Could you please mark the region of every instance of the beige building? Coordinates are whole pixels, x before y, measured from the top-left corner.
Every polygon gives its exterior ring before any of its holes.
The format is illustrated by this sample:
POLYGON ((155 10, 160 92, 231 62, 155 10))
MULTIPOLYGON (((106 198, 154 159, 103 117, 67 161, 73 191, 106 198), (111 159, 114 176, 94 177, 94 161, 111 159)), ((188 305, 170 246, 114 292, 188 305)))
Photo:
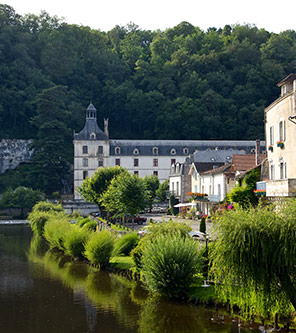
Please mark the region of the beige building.
POLYGON ((277 85, 281 88, 281 96, 265 109, 265 131, 267 150, 267 155, 269 166, 269 180, 266 181, 266 197, 286 197, 295 196, 296 192, 296 74, 290 74, 277 85))

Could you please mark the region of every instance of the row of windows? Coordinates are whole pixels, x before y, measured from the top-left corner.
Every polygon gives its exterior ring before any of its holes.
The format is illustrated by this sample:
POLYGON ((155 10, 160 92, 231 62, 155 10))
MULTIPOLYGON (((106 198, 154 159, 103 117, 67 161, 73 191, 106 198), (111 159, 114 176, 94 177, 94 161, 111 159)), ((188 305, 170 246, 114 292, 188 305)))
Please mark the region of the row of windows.
MULTIPOLYGON (((104 166, 103 159, 98 159, 97 163, 98 162, 97 166, 99 167, 103 167, 104 166)), ((83 167, 88 167, 88 160, 87 158, 83 158, 83 167)))
MULTIPOLYGON (((157 147, 153 147, 152 150, 153 155, 158 155, 159 151, 157 147)), ((119 147, 115 147, 115 153, 116 155, 120 155, 121 151, 121 148, 119 147)), ((134 156, 135 155, 138 155, 140 152, 141 151, 137 148, 136 147, 133 151, 134 156)), ((189 149, 187 148, 183 148, 183 153, 184 155, 188 155, 189 153, 189 149)), ((176 150, 177 149, 173 148, 170 150, 170 154, 172 155, 176 155, 176 150)))
MULTIPOLYGON (((286 129, 285 120, 281 120, 278 124, 278 138, 277 136, 278 141, 285 141, 286 139, 286 129)), ((269 131, 269 143, 270 145, 274 145, 275 143, 275 137, 274 130, 274 126, 270 126, 269 131)))
MULTIPOLYGON (((88 171, 84 170, 86 171, 83 171, 83 180, 85 180, 88 176, 88 171)), ((153 175, 156 176, 158 176, 158 171, 153 171, 153 175)), ((139 171, 134 171, 134 175, 139 175, 139 171)))
MULTIPOLYGON (((280 180, 287 179, 287 166, 286 162, 282 161, 281 161, 278 166, 279 170, 279 178, 280 180)), ((270 171, 270 180, 275 180, 275 166, 274 164, 270 164, 269 173, 270 171)))
MULTIPOLYGON (((116 158, 115 161, 115 165, 120 166, 121 164, 120 158, 116 158)), ((158 167, 158 159, 153 159, 153 167, 158 167)), ((138 167, 139 165, 139 159, 134 159, 134 167, 138 167)), ((171 159, 171 165, 175 164, 176 163, 176 159, 171 159)))
MULTIPOLYGON (((82 149, 82 153, 84 154, 88 154, 88 146, 83 146, 82 149)), ((103 154, 103 146, 98 146, 97 153, 98 154, 103 154)))

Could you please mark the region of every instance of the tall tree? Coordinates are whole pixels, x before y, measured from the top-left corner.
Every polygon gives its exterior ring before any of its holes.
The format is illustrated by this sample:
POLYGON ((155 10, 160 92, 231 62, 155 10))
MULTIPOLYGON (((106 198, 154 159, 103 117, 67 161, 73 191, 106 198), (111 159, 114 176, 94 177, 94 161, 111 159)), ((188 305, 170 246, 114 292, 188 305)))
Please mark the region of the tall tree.
POLYGON ((38 130, 37 138, 33 144, 34 154, 31 162, 32 166, 31 175, 31 180, 34 188, 40 188, 48 194, 62 190, 63 181, 69 171, 69 166, 67 159, 72 155, 69 146, 71 143, 71 132, 67 125, 69 121, 69 113, 66 109, 67 95, 67 89, 63 86, 54 86, 54 87, 44 90, 38 96, 36 101, 37 107, 37 116, 31 120, 38 130))

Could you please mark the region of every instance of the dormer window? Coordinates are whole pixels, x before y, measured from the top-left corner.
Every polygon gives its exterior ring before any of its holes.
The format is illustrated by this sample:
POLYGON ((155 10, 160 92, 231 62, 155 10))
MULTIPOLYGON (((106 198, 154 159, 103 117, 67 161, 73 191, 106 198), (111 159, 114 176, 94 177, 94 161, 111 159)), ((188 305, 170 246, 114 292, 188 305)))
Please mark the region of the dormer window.
POLYGON ((134 156, 135 155, 138 155, 139 153, 139 149, 137 148, 136 147, 133 151, 134 156))
POLYGON ((96 138, 96 134, 95 133, 91 133, 90 135, 90 139, 93 140, 97 139, 96 138))
POLYGON ((176 149, 174 148, 173 147, 170 151, 171 156, 172 155, 176 155, 176 149))
POLYGON ((158 148, 156 147, 154 147, 152 151, 153 151, 153 155, 158 155, 158 148))
POLYGON ((115 153, 116 155, 120 155, 121 152, 120 147, 116 147, 115 149, 115 153))
POLYGON ((183 151, 184 155, 188 155, 189 151, 190 150, 186 147, 182 149, 184 150, 183 151))

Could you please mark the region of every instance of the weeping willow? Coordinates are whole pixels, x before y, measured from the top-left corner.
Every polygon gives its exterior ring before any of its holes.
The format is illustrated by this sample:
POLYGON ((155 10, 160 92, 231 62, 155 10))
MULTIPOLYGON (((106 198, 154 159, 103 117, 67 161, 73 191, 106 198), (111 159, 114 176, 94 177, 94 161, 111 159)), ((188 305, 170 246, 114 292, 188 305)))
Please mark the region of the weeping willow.
POLYGON ((211 268, 210 274, 214 280, 219 295, 223 301, 228 301, 232 305, 238 305, 244 314, 248 316, 258 315, 266 317, 275 313, 283 315, 291 314, 296 308, 296 200, 291 200, 278 207, 271 205, 265 207, 261 206, 245 210, 238 208, 219 217, 216 224, 215 231, 216 242, 210 254, 211 268))

